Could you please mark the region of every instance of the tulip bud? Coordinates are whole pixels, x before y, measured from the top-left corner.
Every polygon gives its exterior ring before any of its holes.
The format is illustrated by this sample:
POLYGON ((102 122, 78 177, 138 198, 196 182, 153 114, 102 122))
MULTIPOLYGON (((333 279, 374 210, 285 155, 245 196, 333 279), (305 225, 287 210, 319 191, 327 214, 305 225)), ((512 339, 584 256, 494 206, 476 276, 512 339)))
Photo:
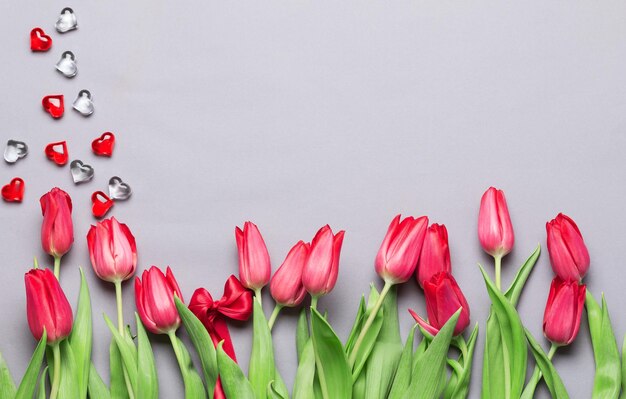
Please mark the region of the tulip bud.
POLYGON ((124 224, 120 223, 114 217, 102 221, 91 227, 87 235, 87 239, 90 257, 93 268, 98 277, 106 281, 114 283, 124 281, 131 277, 134 273, 136 268, 137 258, 135 239, 128 227, 124 224))
POLYGON ((426 322, 412 310, 409 311, 415 319, 418 324, 432 335, 436 335, 445 324, 458 310, 462 308, 461 312, 454 330, 454 336, 461 334, 469 324, 470 318, 470 313, 469 306, 466 299, 456 281, 450 273, 446 272, 440 272, 424 283, 424 289, 428 319, 426 322))
POLYGON ((417 281, 422 288, 425 282, 430 280, 436 274, 440 272, 451 272, 450 252, 448 242, 448 234, 445 225, 440 225, 435 223, 428 227, 421 252, 417 276, 417 281))
POLYGON ((409 280, 415 271, 422 247, 427 226, 428 226, 428 218, 424 216, 418 218, 408 217, 400 221, 401 216, 397 215, 392 221, 390 225, 376 257, 375 263, 376 273, 387 282, 393 284, 403 283, 409 280))
POLYGON ((45 329, 47 336, 47 343, 52 344, 57 343, 67 337, 71 333, 73 322, 73 316, 71 307, 58 281, 52 272, 48 269, 34 269, 25 274, 25 281, 27 308, 27 315, 29 327, 35 339, 40 340, 45 329))
POLYGON ((73 225, 71 216, 72 210, 72 204, 70 196, 64 191, 56 187, 41 197, 40 201, 42 212, 44 218, 41 231, 41 238, 43 250, 47 253, 57 258, 61 257, 69 251, 73 242, 73 225))
POLYGON ((561 213, 557 217, 546 224, 547 236, 547 243, 551 264, 555 274, 564 280, 572 280, 579 281, 584 277, 588 270, 590 263, 590 257, 582 236, 575 222, 571 218, 561 213))
POLYGON ((478 233, 480 242, 484 251, 495 257, 502 257, 509 253, 512 249, 514 242, 514 234, 508 210, 504 192, 491 186, 482 196, 480 207, 478 225, 478 233))
POLYGON ((250 222, 245 222, 242 230, 237 226, 235 231, 236 239, 239 255, 239 272, 240 280, 245 287, 249 289, 256 290, 260 289, 266 285, 270 281, 271 267, 269 254, 265 243, 256 225, 250 222))
POLYGON ((580 327, 582 313, 584 306, 586 291, 586 286, 575 281, 571 280, 566 281, 557 276, 552 281, 544 315, 543 326, 544 334, 546 338, 556 345, 562 346, 570 344, 575 339, 580 327))
POLYGON ((140 317, 143 323, 148 330, 156 334, 166 334, 177 329, 180 324, 180 318, 174 300, 175 294, 182 302, 183 298, 176 280, 169 267, 167 267, 165 276, 161 270, 154 266, 143 272, 141 281, 138 276, 135 281, 135 292, 136 306, 140 317))
POLYGON ((333 289, 337 279, 340 253, 345 231, 340 231, 335 235, 327 224, 317 232, 311 243, 309 254, 305 263, 302 276, 302 282, 306 290, 314 297, 327 294, 333 289))
POLYGON ((309 253, 310 244, 299 241, 289 252, 284 261, 277 271, 273 275, 270 286, 270 292, 275 301, 282 306, 293 307, 299 305, 303 300, 306 295, 306 291, 302 283, 302 272, 309 253))

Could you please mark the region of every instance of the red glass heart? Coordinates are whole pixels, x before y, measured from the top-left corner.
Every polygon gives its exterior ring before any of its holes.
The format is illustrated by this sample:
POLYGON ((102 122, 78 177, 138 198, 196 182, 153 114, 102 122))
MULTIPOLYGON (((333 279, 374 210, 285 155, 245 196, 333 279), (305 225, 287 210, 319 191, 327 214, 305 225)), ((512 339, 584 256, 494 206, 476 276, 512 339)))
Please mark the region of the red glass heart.
POLYGON ((113 155, 112 154, 115 142, 115 137, 113 133, 109 132, 105 132, 99 137, 92 141, 92 150, 96 155, 109 157, 113 155))
POLYGON ((43 52, 47 51, 51 48, 52 44, 52 39, 50 36, 46 35, 42 28, 37 27, 32 29, 30 34, 31 50, 35 52, 43 52))
POLYGON ((101 218, 106 215, 106 214, 114 204, 113 200, 110 199, 103 191, 97 191, 92 194, 91 198, 92 204, 92 214, 97 218, 101 218))
POLYGON ((17 177, 12 179, 10 183, 2 187, 1 194, 4 200, 8 202, 21 202, 24 194, 25 186, 23 179, 17 177))
POLYGON ((55 163, 60 166, 65 165, 68 161, 69 156, 66 141, 56 142, 48 144, 45 148, 45 153, 48 159, 49 159, 55 163), (62 153, 57 150, 60 145, 62 153))
POLYGON ((42 102, 43 107, 46 112, 50 114, 53 118, 57 119, 62 117, 64 113, 64 95, 50 95, 43 97, 42 102))

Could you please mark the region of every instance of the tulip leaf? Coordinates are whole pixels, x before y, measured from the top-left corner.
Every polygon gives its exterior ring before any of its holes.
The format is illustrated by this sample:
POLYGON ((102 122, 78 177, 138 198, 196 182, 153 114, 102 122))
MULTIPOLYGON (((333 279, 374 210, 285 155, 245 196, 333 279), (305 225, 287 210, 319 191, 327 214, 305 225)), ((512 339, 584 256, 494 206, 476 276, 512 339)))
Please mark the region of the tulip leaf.
POLYGON ((622 345, 622 367, 621 371, 622 375, 622 394, 619 398, 624 399, 626 396, 626 336, 625 334, 624 339, 622 345))
POLYGON ((352 376, 345 353, 339 339, 327 321, 321 316, 317 310, 312 308, 311 311, 311 334, 316 360, 316 368, 320 383, 323 399, 351 398, 352 394, 352 376))
POLYGON ((585 302, 596 367, 595 378, 594 376, 593 398, 616 398, 619 396, 621 384, 621 370, 620 357, 614 333, 612 328, 607 305, 603 295, 601 308, 588 290, 585 302))
POLYGON ((365 313, 366 305, 364 296, 362 296, 359 305, 354 323, 345 345, 345 353, 349 356, 352 351, 353 346, 361 330, 362 325, 364 321, 364 317, 365 313))
POLYGON ((248 378, 254 390, 257 399, 265 399, 267 395, 267 388, 270 382, 275 380, 275 366, 271 333, 262 308, 259 302, 255 300, 253 314, 253 340, 249 366, 248 378))
POLYGON ((209 398, 213 398, 214 391, 218 374, 215 348, 211 339, 206 329, 202 323, 184 303, 177 297, 175 297, 176 307, 187 332, 195 348, 198 355, 206 384, 209 398))
POLYGON ((389 390, 391 389, 391 384, 396 373, 399 362, 402 352, 402 345, 398 346, 396 343, 386 342, 376 342, 366 364, 364 373, 366 378, 365 393, 365 399, 382 399, 387 398, 389 390))
POLYGON ((156 371, 155 362, 151 345, 144 327, 137 313, 135 315, 137 330, 137 392, 140 394, 142 399, 158 399, 159 395, 158 377, 156 371))
MULTIPOLYGON (((89 399, 111 399, 111 395, 109 391, 104 382, 98 373, 92 361, 90 365, 88 388, 89 399)), ((117 350, 114 344, 112 346, 117 350)))
MULTIPOLYGON (((36 395, 37 399, 46 399, 46 381, 48 369, 48 367, 46 367, 41 374, 38 385, 37 389, 37 393, 36 395)), ((3 396, 1 397, 5 398, 7 397, 3 396)))
POLYGON ((113 335, 122 360, 123 368, 127 376, 136 398, 137 396, 137 364, 136 349, 133 342, 128 342, 125 332, 123 336, 115 327, 107 315, 103 315, 106 323, 113 335))
POLYGON ((361 373, 357 379, 353 384, 352 391, 352 398, 355 399, 364 399, 366 394, 366 375, 365 373, 361 373))
POLYGON ((177 337, 174 334, 173 337, 176 341, 179 353, 176 355, 181 357, 179 359, 179 364, 183 377, 185 388, 185 399, 202 399, 206 398, 205 388, 201 378, 195 369, 189 352, 183 342, 177 337))
POLYGON ((276 388, 275 382, 273 381, 268 384, 267 391, 267 398, 270 399, 289 399, 289 396, 285 394, 282 388, 276 388))
POLYGON ((44 329, 42 337, 36 347, 15 395, 15 399, 30 399, 33 397, 39 373, 43 360, 46 348, 47 335, 44 329))
POLYGON ((80 270, 81 280, 78 303, 74 324, 69 338, 69 342, 76 362, 77 374, 77 378, 76 383, 78 386, 80 398, 86 398, 88 385, 92 346, 92 316, 90 295, 88 286, 82 268, 80 270))
POLYGON ((391 399, 399 399, 403 397, 411 382, 412 371, 413 367, 413 357, 414 337, 416 326, 413 326, 410 332, 403 350, 402 353, 388 398, 391 399))
POLYGON ((315 355, 312 341, 310 338, 305 345, 300 356, 293 389, 293 399, 314 399, 314 393, 315 363, 315 355))
POLYGON ((541 250, 541 246, 539 244, 530 256, 521 267, 518 271, 513 281, 508 289, 505 294, 506 298, 509 300, 512 305, 516 307, 520 297, 525 284, 537 261, 540 255, 541 250))
POLYGON ((565 387, 561 379, 551 361, 543 350, 538 342, 533 337, 529 330, 525 329, 526 337, 530 348, 535 358, 536 363, 543 376, 545 382, 553 399, 569 399, 569 396, 565 387))
POLYGON ((303 308, 300 313, 297 324, 296 333, 296 346, 298 361, 300 360, 303 351, 306 345, 310 338, 309 331, 308 323, 306 314, 306 310, 307 309, 303 308))
POLYGON ((16 391, 16 387, 7 364, 0 352, 0 398, 14 398, 16 391))
POLYGON ((459 342, 456 346, 461 348, 461 354, 459 363, 460 369, 453 369, 453 373, 444 393, 444 399, 463 399, 468 397, 474 351, 478 335, 478 325, 476 325, 473 330, 467 343, 462 336, 455 337, 454 341, 459 342))
POLYGON ((246 378, 240 368, 224 351, 222 347, 222 342, 220 342, 216 351, 216 357, 221 383, 225 394, 228 399, 256 399, 254 391, 250 383, 246 378))
MULTIPOLYGON (((76 382, 79 377, 79 370, 77 366, 75 357, 71 346, 67 339, 65 339, 59 343, 61 358, 61 363, 59 391, 59 398, 79 398, 80 393, 79 389, 80 389, 76 382)), ((54 372, 53 367, 48 369, 54 372)))
MULTIPOLYGON (((110 395, 112 399, 129 399, 129 393, 126 386, 124 375, 122 358, 114 337, 113 337, 109 348, 110 362, 110 395)), ((91 382, 91 372, 90 374, 90 384, 91 382)))
MULTIPOLYGON (((377 312, 370 327, 364 334, 360 345, 356 353, 354 366, 352 373, 353 382, 358 377, 373 349, 377 338, 383 324, 383 309, 377 312)), ((367 318, 371 315, 369 310, 364 316, 367 318)))

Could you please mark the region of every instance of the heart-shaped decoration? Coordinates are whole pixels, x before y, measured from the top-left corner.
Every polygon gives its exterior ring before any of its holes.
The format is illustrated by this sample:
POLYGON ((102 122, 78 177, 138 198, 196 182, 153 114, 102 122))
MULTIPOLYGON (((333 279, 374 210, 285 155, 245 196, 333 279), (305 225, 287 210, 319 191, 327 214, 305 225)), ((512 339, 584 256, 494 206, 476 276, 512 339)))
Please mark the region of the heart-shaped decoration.
POLYGON ((56 142, 48 144, 45 148, 45 153, 48 159, 49 159, 55 163, 60 166, 64 165, 67 163, 69 156, 66 141, 56 142))
POLYGON ((6 162, 10 163, 14 163, 28 154, 28 146, 24 142, 13 140, 8 140, 4 153, 4 158, 6 162))
POLYGON ((50 36, 46 35, 42 28, 37 27, 32 29, 30 33, 30 42, 31 50, 35 52, 43 52, 47 51, 51 48, 52 44, 52 39, 50 36))
POLYGON ((78 95, 73 104, 73 108, 84 116, 88 116, 94 113, 94 107, 91 94, 88 90, 81 90, 78 95))
POLYGON ((132 189, 128 184, 123 182, 121 178, 114 176, 109 181, 108 190, 109 188, 109 195, 112 199, 117 200, 127 200, 132 194, 132 189))
POLYGON ((71 78, 77 75, 77 71, 78 72, 76 63, 75 56, 72 51, 65 51, 62 55, 60 59, 55 66, 58 71, 68 78, 71 78))
POLYGON ((77 24, 77 19, 72 9, 66 6, 61 12, 57 21, 55 25, 56 29, 59 33, 65 33, 72 30, 77 29, 78 25, 77 24))
POLYGON ((10 183, 2 187, 1 194, 4 200, 8 202, 20 202, 22 201, 25 189, 25 185, 23 179, 17 177, 12 179, 10 183))
POLYGON ((115 137, 113 133, 109 132, 105 132, 99 137, 92 141, 92 149, 95 154, 99 156, 104 156, 108 157, 112 156, 112 154, 115 142, 115 137))
POLYGON ((92 204, 92 214, 97 218, 101 218, 106 215, 106 214, 111 208, 114 204, 113 200, 109 198, 106 194, 101 191, 97 191, 92 194, 91 198, 92 204))
POLYGON ((78 184, 90 181, 94 176, 94 170, 92 166, 85 164, 79 160, 75 160, 70 163, 70 170, 74 183, 78 184))
POLYGON ((49 95, 42 98, 42 105, 45 111, 50 114, 53 118, 57 119, 62 117, 64 113, 64 95, 49 95))

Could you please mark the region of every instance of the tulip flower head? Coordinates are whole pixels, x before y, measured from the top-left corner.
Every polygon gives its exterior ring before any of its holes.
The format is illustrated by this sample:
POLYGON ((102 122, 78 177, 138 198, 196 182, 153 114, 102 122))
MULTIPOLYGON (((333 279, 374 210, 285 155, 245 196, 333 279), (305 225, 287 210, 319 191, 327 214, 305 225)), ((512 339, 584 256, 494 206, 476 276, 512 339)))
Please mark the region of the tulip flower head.
POLYGON ((143 271, 141 280, 138 276, 135 281, 135 293, 136 305, 140 318, 148 330, 156 334, 167 334, 177 329, 180 324, 180 318, 174 300, 175 294, 182 302, 183 298, 176 280, 169 267, 167 267, 165 276, 159 268, 153 266, 148 270, 143 271))
POLYGON ((43 250, 50 255, 56 258, 60 258, 69 251, 73 243, 73 225, 71 216, 72 210, 72 202, 70 196, 64 191, 55 187, 49 192, 43 195, 40 199, 41 208, 44 219, 42 224, 41 233, 41 239, 43 250))
POLYGON ((511 252, 514 242, 514 234, 506 201, 504 192, 491 186, 482 196, 480 207, 478 225, 478 233, 480 242, 484 251, 495 257, 502 257, 511 252))
POLYGON ((115 283, 127 280, 134 274, 136 268, 137 258, 135 239, 128 227, 124 224, 120 223, 113 217, 102 221, 91 227, 87 235, 87 239, 90 257, 93 268, 98 277, 106 281, 115 283))
POLYGON ((318 231, 312 241, 309 253, 303 269, 302 282, 307 292, 314 297, 318 297, 326 294, 333 289, 337 279, 340 254, 345 231, 340 231, 334 235, 329 225, 326 225, 318 231))
POLYGON ((430 280, 436 274, 440 272, 451 272, 451 267, 450 254, 448 242, 448 234, 445 225, 440 225, 435 223, 428 227, 423 244, 418 267, 417 278, 419 285, 423 288, 425 282, 430 280))
POLYGON ((564 280, 571 280, 580 281, 588 271, 590 263, 590 257, 581 233, 575 222, 569 217, 561 213, 557 217, 546 224, 547 236, 547 245, 551 263, 554 273, 564 280))
POLYGON ((267 285, 270 279, 271 267, 269 254, 265 243, 257 226, 250 222, 245 222, 243 229, 236 227, 235 232, 236 239, 239 255, 239 274, 240 280, 245 287, 252 290, 258 290, 267 285))
POLYGON ((73 322, 73 315, 71 307, 57 279, 49 269, 33 269, 25 274, 25 281, 28 325, 35 339, 40 340, 45 329, 47 336, 47 344, 54 344, 64 339, 71 333, 73 322))
POLYGON ((299 305, 305 297, 307 292, 302 283, 302 275, 305 263, 309 254, 310 244, 299 241, 288 253, 283 263, 274 274, 271 280, 270 287, 271 294, 275 301, 282 306, 291 307, 299 305))
POLYGON ((586 286, 573 280, 564 280, 557 276, 552 281, 544 315, 543 326, 544 336, 554 344, 560 346, 569 345, 576 337, 579 330, 586 293, 586 286))
POLYGON ((375 262, 376 271, 385 282, 393 284, 397 284, 405 282, 409 280, 415 271, 422 247, 428 223, 428 218, 424 216, 418 218, 408 217, 402 220, 400 215, 397 215, 390 224, 386 235, 377 254, 375 262))

